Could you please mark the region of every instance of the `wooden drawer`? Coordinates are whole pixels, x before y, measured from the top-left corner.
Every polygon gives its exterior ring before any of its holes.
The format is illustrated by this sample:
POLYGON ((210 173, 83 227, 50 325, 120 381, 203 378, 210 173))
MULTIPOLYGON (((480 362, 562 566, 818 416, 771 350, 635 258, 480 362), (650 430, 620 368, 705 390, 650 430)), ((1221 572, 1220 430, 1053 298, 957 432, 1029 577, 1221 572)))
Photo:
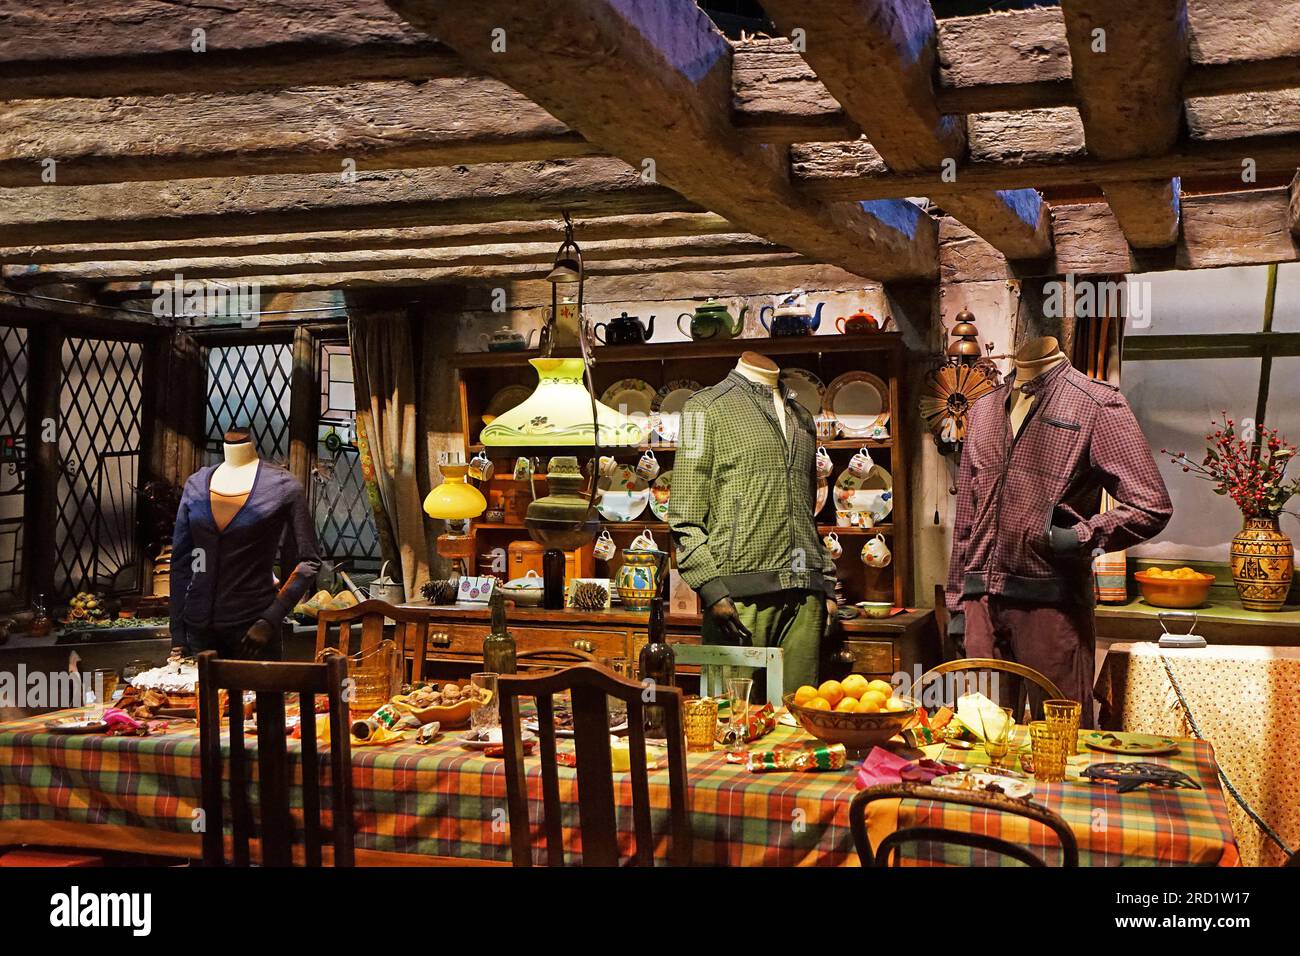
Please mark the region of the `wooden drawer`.
MULTIPOLYGON (((576 647, 602 658, 627 656, 628 634, 622 630, 601 630, 510 626, 509 630, 514 637, 518 651, 536 650, 541 648, 576 647)), ((491 629, 486 625, 447 624, 430 626, 429 655, 433 657, 445 656, 468 657, 481 656, 483 641, 491 629)))
POLYGON ((894 643, 890 641, 870 640, 844 640, 843 648, 853 660, 849 667, 849 671, 871 677, 881 676, 885 680, 898 669, 894 643))

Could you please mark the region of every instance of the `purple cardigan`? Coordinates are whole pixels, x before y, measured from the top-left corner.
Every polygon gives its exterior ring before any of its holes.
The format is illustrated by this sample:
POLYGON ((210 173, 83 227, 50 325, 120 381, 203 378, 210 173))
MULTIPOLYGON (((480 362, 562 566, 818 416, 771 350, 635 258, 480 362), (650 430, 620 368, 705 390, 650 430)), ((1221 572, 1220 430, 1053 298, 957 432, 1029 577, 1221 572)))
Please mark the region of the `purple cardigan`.
POLYGON ((226 629, 245 628, 261 618, 276 627, 310 588, 320 567, 318 540, 303 488, 291 474, 264 461, 259 464, 248 498, 224 530, 218 532, 210 503, 210 481, 217 466, 203 467, 187 480, 178 511, 173 540, 170 613, 173 642, 183 638, 185 627, 226 629), (283 582, 277 591, 272 572, 278 552, 283 582))

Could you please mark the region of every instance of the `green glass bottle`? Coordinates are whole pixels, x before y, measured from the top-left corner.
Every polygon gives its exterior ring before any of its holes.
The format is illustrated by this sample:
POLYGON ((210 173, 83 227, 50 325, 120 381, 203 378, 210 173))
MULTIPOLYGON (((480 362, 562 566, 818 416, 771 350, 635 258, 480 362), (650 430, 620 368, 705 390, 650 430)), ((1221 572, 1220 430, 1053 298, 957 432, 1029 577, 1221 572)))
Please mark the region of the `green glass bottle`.
POLYGON ((495 587, 489 602, 491 617, 491 629, 483 644, 484 671, 498 674, 516 674, 516 641, 507 629, 506 620, 505 599, 501 588, 495 587))

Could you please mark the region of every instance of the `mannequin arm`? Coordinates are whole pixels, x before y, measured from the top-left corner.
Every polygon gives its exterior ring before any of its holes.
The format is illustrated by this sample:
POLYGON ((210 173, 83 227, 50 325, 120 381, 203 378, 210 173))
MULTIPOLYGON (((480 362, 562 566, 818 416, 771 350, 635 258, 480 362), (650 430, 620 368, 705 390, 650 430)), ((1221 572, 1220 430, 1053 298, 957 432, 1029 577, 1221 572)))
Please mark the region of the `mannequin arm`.
POLYGON ((183 616, 186 598, 193 576, 193 539, 190 526, 189 509, 186 498, 183 494, 178 510, 173 531, 169 607, 171 643, 174 648, 184 646, 186 642, 184 629, 183 616))
POLYGON ((285 577, 276 598, 258 617, 273 627, 278 627, 283 619, 302 598, 314 582, 320 567, 319 544, 304 490, 299 485, 292 499, 285 539, 281 549, 281 569, 292 568, 285 577))
MULTIPOLYGON (((964 614, 962 605, 963 581, 971 531, 976 511, 971 458, 970 454, 962 454, 958 471, 956 505, 948 578, 945 591, 946 603, 950 615, 949 634, 959 635, 964 633, 964 614)), ((971 431, 971 424, 968 420, 967 433, 971 431)), ((976 414, 972 410, 971 419, 976 414)))
POLYGON ((677 567, 684 581, 697 592, 706 608, 729 596, 729 591, 708 542, 710 522, 718 516, 711 514, 712 478, 712 441, 705 413, 688 402, 682 413, 679 448, 673 470, 673 487, 669 502, 669 524, 675 550, 677 567))
POLYGON ((1114 402, 1104 407, 1093 432, 1090 453, 1092 466, 1102 473, 1102 485, 1116 501, 1111 510, 1082 521, 1073 527, 1080 550, 1109 552, 1129 547, 1154 537, 1166 526, 1172 515, 1172 503, 1146 440, 1127 402, 1117 395, 1114 402))

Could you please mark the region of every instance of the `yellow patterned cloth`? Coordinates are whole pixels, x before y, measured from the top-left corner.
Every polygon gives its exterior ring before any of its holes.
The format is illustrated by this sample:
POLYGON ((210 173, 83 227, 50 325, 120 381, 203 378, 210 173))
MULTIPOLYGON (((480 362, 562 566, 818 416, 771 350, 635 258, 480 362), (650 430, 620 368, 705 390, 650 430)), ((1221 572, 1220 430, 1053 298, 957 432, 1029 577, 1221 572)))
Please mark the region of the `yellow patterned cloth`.
MULTIPOLYGON (((1101 668, 1094 694, 1101 705, 1101 728, 1175 736, 1192 736, 1191 728, 1160 658, 1165 655, 1202 734, 1213 744, 1218 764, 1252 808, 1294 849, 1300 848, 1300 747, 1295 746, 1300 721, 1300 647, 1212 646, 1201 649, 1161 649, 1154 643, 1112 644, 1101 668)), ((1225 791, 1243 865, 1277 866, 1285 862, 1285 855, 1225 791)))

